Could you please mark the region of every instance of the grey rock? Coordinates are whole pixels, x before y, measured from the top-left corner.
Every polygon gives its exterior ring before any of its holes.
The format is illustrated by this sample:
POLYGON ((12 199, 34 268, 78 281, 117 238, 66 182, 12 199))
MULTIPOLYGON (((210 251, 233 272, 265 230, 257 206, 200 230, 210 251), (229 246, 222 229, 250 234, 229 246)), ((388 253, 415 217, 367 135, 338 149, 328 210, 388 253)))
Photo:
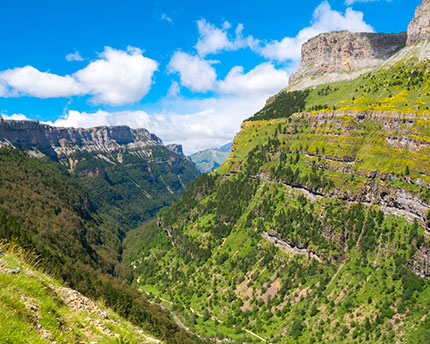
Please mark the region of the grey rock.
POLYGON ((9 269, 5 271, 9 274, 18 274, 20 272, 20 268, 15 268, 17 269, 9 269))
POLYGON ((45 156, 63 163, 73 169, 76 162, 74 160, 77 152, 88 152, 99 156, 115 165, 116 161, 110 161, 112 156, 115 155, 121 160, 121 154, 125 152, 148 157, 152 153, 148 152, 152 146, 162 146, 162 140, 145 129, 132 129, 126 126, 106 126, 86 129, 82 128, 59 128, 39 123, 38 121, 23 121, 3 120, 0 121, 0 142, 4 142, 21 149, 25 150, 31 155, 39 158, 45 156))
MULTIPOLYGON (((374 33, 351 33, 348 31, 338 31, 329 33, 323 33, 307 41, 302 47, 302 58, 301 63, 297 71, 290 76, 290 85, 293 85, 302 78, 310 78, 325 75, 330 73, 343 72, 347 76, 349 72, 360 70, 365 72, 370 68, 377 66, 390 57, 401 48, 405 46, 407 38, 406 31, 398 34, 374 33)), ((342 80, 342 75, 337 77, 342 80)))
POLYGON ((179 155, 184 156, 183 149, 182 145, 178 144, 168 144, 170 145, 166 145, 166 148, 175 153, 179 155))
POLYGON ((425 41, 430 41, 430 0, 423 0, 422 4, 416 8, 415 16, 409 25, 407 35, 408 33, 407 44, 409 45, 416 44, 414 43, 425 41))

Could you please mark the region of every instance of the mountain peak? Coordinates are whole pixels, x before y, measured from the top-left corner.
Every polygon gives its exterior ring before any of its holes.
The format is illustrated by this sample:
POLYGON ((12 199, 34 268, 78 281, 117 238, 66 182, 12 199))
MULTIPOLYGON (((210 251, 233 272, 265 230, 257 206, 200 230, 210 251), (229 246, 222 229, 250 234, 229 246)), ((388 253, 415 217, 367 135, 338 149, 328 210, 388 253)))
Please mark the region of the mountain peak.
POLYGON ((31 150, 36 149, 52 158, 57 159, 63 157, 68 156, 78 150, 113 152, 126 146, 132 150, 135 150, 146 146, 157 145, 161 145, 162 141, 155 135, 144 129, 132 129, 127 126, 105 126, 85 129, 83 128, 59 128, 40 123, 37 121, 26 121, 2 120, 0 123, 0 141, 8 142, 14 146, 26 150, 31 150))
POLYGON ((414 18, 409 25, 408 30, 408 35, 407 44, 410 45, 418 42, 425 41, 430 41, 430 0, 423 0, 422 4, 417 7, 414 18))
POLYGON ((396 34, 378 33, 353 33, 345 30, 321 34, 308 40, 302 47, 302 58, 301 63, 297 71, 291 75, 289 85, 291 90, 295 90, 328 82, 349 79, 353 79, 375 67, 390 57, 400 48, 404 47, 407 37, 405 32, 396 34))

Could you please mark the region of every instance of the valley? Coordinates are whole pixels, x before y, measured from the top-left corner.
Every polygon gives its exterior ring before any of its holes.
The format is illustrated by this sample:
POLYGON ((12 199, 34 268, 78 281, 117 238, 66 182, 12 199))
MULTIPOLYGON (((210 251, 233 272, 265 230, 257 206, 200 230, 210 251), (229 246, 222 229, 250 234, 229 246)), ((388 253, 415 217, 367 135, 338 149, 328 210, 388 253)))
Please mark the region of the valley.
MULTIPOLYGON (((186 157, 180 144, 166 144, 147 129, 134 129, 128 126, 101 126, 90 128, 65 128, 28 120, 0 119, 0 343, 155 343, 178 344, 233 343, 313 344, 318 343, 401 343, 422 344, 430 342, 430 33, 430 0, 423 0, 406 32, 395 34, 350 32, 344 30, 318 34, 302 45, 300 66, 290 77, 289 85, 267 100, 265 106, 244 120, 231 145, 203 150, 186 157)), ((199 122, 179 129, 200 132, 199 122)), ((238 70, 219 82, 218 88, 235 76, 238 70)), ((236 44, 240 43, 242 29, 238 26, 236 44)), ((216 131, 215 127, 202 134, 211 137, 216 131)), ((215 92, 215 86, 202 88, 206 92, 215 92)), ((180 96, 169 91, 166 99, 180 96)))

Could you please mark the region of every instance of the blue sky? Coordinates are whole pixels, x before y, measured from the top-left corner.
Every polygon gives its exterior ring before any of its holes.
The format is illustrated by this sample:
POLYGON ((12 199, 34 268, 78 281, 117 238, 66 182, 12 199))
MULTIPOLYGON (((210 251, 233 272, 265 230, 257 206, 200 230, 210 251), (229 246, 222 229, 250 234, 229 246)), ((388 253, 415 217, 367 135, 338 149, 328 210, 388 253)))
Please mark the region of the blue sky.
POLYGON ((298 66, 301 43, 319 32, 346 29, 353 31, 404 32, 421 0, 377 0, 363 1, 345 0, 317 1, 221 0, 214 2, 208 1, 90 0, 58 1, 3 0, 0 5, 0 21, 2 25, 0 44, 0 113, 6 118, 24 118, 35 119, 59 126, 88 126, 125 124, 135 127, 146 127, 167 142, 181 142, 188 153, 204 148, 218 146, 232 140, 241 122, 262 107, 266 98, 287 86, 289 74, 298 66))

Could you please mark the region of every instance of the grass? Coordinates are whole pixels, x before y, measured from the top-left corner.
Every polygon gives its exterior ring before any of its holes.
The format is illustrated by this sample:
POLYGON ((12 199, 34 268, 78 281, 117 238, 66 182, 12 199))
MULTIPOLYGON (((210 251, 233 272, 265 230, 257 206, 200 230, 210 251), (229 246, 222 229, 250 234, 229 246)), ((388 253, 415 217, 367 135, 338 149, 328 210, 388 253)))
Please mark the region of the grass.
POLYGON ((17 249, 11 249, 0 255, 0 342, 6 344, 33 343, 37 344, 59 342, 65 343, 96 342, 101 344, 114 343, 152 343, 159 342, 146 335, 136 327, 99 303, 94 303, 72 290, 65 287, 34 267, 24 263, 20 257, 24 252, 17 249), (7 274, 6 270, 20 268, 20 272, 16 274, 7 274))

